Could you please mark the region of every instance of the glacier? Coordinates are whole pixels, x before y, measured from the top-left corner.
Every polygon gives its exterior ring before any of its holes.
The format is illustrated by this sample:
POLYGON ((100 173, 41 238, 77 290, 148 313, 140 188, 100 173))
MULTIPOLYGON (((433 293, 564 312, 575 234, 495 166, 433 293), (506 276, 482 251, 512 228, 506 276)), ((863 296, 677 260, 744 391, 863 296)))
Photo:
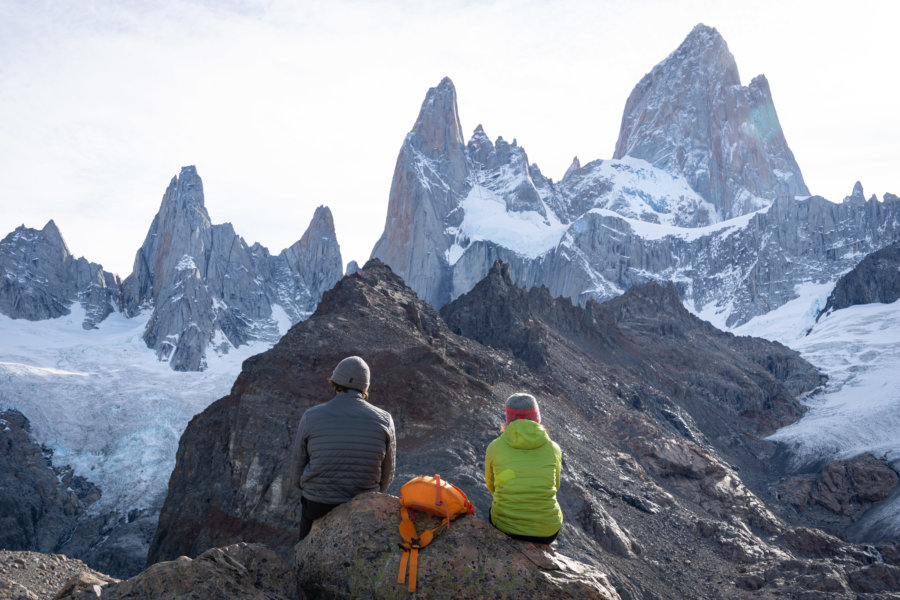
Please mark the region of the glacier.
MULTIPOLYGON (((235 348, 225 345, 226 353, 211 353, 207 370, 199 372, 175 372, 147 346, 141 337, 150 318, 150 310, 130 320, 116 311, 90 331, 83 330, 84 307, 74 302, 69 315, 37 322, 0 316, 0 409, 16 409, 31 421, 33 439, 52 451, 54 466, 71 466, 77 475, 83 476, 101 488, 103 497, 89 509, 89 515, 110 512, 120 514, 161 505, 174 464, 178 441, 190 419, 220 397, 228 394, 244 360, 271 347, 269 343, 255 342, 235 348)), ((276 312, 283 335, 290 322, 283 310, 276 312)))

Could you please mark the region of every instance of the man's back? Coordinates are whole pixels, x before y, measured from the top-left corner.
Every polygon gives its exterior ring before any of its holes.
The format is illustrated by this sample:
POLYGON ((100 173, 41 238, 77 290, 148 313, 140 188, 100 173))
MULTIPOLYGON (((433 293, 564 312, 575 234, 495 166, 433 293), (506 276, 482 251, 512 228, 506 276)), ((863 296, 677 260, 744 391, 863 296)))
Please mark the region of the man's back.
POLYGON ((396 447, 393 421, 389 413, 366 402, 362 394, 354 390, 345 390, 326 403, 308 409, 302 418, 298 430, 300 485, 303 497, 316 502, 331 504, 342 503, 361 493, 386 490, 393 477, 396 447))

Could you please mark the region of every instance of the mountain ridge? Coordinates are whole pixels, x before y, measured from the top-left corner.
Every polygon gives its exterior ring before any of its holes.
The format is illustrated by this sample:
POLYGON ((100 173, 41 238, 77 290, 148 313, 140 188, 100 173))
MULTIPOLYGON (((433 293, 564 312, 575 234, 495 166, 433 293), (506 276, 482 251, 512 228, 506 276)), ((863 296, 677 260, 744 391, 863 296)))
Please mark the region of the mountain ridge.
POLYGON ((322 294, 344 273, 330 209, 320 205, 300 240, 274 257, 259 243, 249 247, 229 223, 213 224, 206 209, 202 182, 194 166, 187 166, 172 178, 141 247, 136 252, 132 274, 122 280, 83 258, 74 260, 52 219, 40 232, 21 227, 0 242, 0 311, 14 318, 44 319, 68 315, 71 302, 81 302, 87 311, 83 326, 88 330, 117 310, 130 319, 148 310, 152 316, 143 337, 148 346, 175 370, 203 370, 208 349, 221 353, 256 340, 273 342, 280 336, 280 321, 296 322, 311 313, 322 294))

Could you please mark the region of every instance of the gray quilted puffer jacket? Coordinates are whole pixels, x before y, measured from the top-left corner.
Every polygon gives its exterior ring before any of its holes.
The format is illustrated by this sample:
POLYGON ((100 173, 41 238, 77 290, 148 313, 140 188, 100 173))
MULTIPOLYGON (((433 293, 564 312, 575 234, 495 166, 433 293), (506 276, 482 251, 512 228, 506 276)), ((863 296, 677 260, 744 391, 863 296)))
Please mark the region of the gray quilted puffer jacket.
POLYGON ((370 404, 356 390, 348 390, 338 394, 328 402, 310 408, 302 415, 292 449, 302 496, 311 501, 329 504, 341 504, 359 494, 376 491, 386 491, 393 478, 396 452, 395 430, 391 414, 370 404))

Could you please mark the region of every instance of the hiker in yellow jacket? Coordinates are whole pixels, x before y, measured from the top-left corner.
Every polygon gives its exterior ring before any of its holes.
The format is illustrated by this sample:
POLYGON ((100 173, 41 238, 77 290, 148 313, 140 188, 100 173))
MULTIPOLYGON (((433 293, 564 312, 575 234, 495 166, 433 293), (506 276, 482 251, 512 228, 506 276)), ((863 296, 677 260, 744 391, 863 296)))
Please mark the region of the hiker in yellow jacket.
POLYGON ((505 404, 507 426, 500 436, 488 445, 485 460, 485 478, 487 487, 493 496, 489 522, 511 537, 533 542, 549 544, 556 538, 563 522, 562 512, 556 498, 560 483, 561 461, 561 449, 550 439, 542 424, 537 400, 530 394, 518 393, 509 397, 505 404))

